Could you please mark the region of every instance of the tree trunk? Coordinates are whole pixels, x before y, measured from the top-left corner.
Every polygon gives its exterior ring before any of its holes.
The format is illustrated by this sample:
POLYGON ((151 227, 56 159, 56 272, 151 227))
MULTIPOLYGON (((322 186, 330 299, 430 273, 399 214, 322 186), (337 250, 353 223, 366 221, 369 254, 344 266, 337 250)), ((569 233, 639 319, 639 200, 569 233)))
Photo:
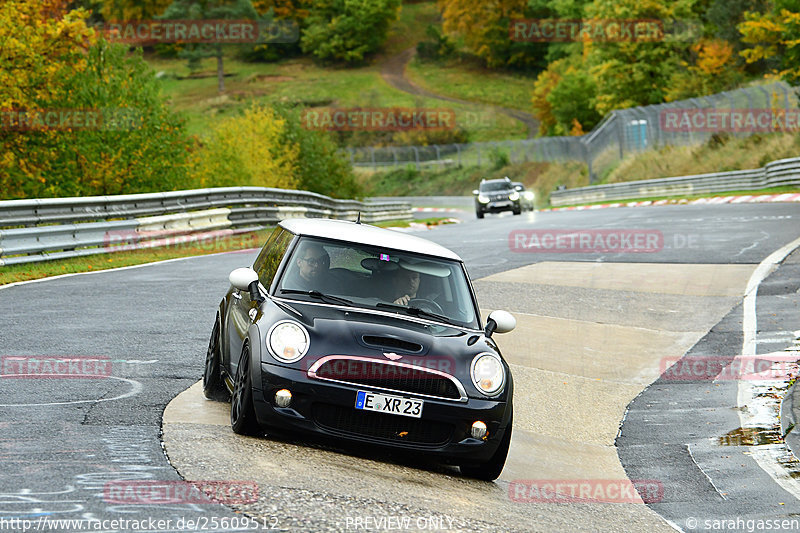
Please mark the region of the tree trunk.
POLYGON ((223 93, 225 89, 224 84, 224 71, 222 50, 221 45, 217 44, 216 46, 217 50, 217 55, 216 53, 217 61, 218 90, 219 93, 223 93))

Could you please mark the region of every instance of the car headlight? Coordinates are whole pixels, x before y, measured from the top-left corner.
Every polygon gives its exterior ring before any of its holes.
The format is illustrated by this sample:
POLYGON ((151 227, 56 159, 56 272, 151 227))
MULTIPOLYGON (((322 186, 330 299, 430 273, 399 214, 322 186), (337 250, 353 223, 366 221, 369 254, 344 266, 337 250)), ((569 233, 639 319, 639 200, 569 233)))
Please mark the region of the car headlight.
POLYGON ((524 194, 525 198, 528 200, 533 200, 534 198, 534 193, 530 191, 526 191, 524 194))
POLYGON ((517 201, 519 198, 519 194, 516 190, 509 195, 509 199, 512 201, 517 201))
POLYGON ((471 377, 478 390, 489 396, 494 395, 501 391, 505 383, 505 370, 501 361, 495 354, 483 353, 474 358, 471 365, 471 377))
POLYGON ((309 346, 309 336, 307 330, 300 324, 294 321, 286 320, 278 322, 272 326, 267 336, 267 346, 273 356, 279 361, 285 363, 292 363, 298 361, 307 353, 309 346))
POLYGON ((488 196, 481 194, 478 197, 478 201, 483 204, 485 204, 489 202, 490 200, 488 196))

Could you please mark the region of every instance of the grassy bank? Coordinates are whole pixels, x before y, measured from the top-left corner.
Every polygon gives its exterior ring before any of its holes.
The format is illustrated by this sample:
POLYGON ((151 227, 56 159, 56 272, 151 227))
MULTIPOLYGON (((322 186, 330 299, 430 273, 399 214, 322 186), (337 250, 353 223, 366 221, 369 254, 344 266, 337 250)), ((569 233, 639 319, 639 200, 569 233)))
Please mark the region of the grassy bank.
POLYGON ((496 71, 482 67, 475 63, 462 62, 455 60, 442 63, 422 62, 415 58, 408 66, 406 74, 414 83, 430 91, 443 95, 484 104, 500 106, 530 112, 532 91, 535 77, 496 71))
MULTIPOLYGON (((606 171, 599 183, 616 183, 648 179, 726 171, 760 168, 770 161, 800 156, 800 137, 788 134, 773 134, 739 139, 726 139, 711 141, 695 147, 667 147, 660 150, 633 154, 606 171)), ((550 192, 560 185, 572 188, 589 185, 588 169, 582 162, 565 163, 525 163, 492 169, 482 168, 456 168, 416 171, 412 169, 402 169, 372 173, 364 170, 358 174, 368 196, 469 195, 482 178, 496 178, 507 176, 536 190, 538 208, 548 207, 550 192)), ((767 190, 763 192, 786 192, 797 189, 790 188, 786 190, 767 190)), ((742 194, 754 194, 750 191, 742 194)))

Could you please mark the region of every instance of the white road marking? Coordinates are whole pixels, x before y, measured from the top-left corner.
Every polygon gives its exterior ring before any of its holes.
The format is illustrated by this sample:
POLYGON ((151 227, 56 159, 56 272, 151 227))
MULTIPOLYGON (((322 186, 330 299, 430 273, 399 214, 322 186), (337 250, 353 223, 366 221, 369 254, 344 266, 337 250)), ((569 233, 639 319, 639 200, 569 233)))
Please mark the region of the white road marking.
POLYGON ((110 398, 106 398, 83 400, 79 400, 60 402, 39 403, 17 404, 0 404, 0 407, 33 407, 44 406, 67 405, 90 403, 94 403, 114 401, 123 399, 137 395, 142 391, 143 387, 140 382, 130 379, 113 376, 106 376, 105 378, 123 381, 131 385, 131 390, 124 394, 110 398))
MULTIPOLYGON (((743 304, 743 340, 741 356, 756 356, 756 341, 757 328, 756 301, 759 284, 794 250, 800 246, 800 238, 784 246, 771 254, 759 264, 748 281, 743 304)), ((781 455, 792 454, 784 443, 779 445, 754 446, 751 455, 758 465, 782 488, 800 500, 800 482, 790 476, 786 469, 777 460, 781 455)), ((764 424, 763 418, 757 413, 747 407, 753 404, 756 398, 756 392, 762 382, 742 380, 738 384, 737 405, 741 428, 758 427, 764 424)))

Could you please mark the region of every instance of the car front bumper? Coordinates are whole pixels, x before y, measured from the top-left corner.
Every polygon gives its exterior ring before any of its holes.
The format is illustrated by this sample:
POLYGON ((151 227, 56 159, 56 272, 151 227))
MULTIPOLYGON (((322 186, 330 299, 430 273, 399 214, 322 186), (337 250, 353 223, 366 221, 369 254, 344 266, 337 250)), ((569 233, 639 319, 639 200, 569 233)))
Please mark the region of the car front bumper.
POLYGON ((519 202, 515 202, 509 200, 503 201, 490 202, 486 204, 476 204, 476 210, 479 210, 483 212, 494 213, 512 210, 519 210, 520 206, 519 202))
POLYGON ((465 402, 442 400, 401 393, 376 390, 369 387, 344 384, 311 378, 304 371, 261 362, 261 388, 254 386, 253 397, 257 420, 265 427, 326 437, 333 437, 338 441, 355 444, 369 443, 391 449, 423 452, 454 464, 475 464, 488 461, 499 445, 510 417, 505 401, 469 398, 465 402), (365 411, 354 409, 358 389, 423 400, 424 404, 421 418, 365 411), (484 440, 471 437, 470 432, 473 421, 481 420, 488 426, 488 437, 484 440), (287 388, 292 394, 291 404, 283 409, 275 404, 275 392, 287 388))

